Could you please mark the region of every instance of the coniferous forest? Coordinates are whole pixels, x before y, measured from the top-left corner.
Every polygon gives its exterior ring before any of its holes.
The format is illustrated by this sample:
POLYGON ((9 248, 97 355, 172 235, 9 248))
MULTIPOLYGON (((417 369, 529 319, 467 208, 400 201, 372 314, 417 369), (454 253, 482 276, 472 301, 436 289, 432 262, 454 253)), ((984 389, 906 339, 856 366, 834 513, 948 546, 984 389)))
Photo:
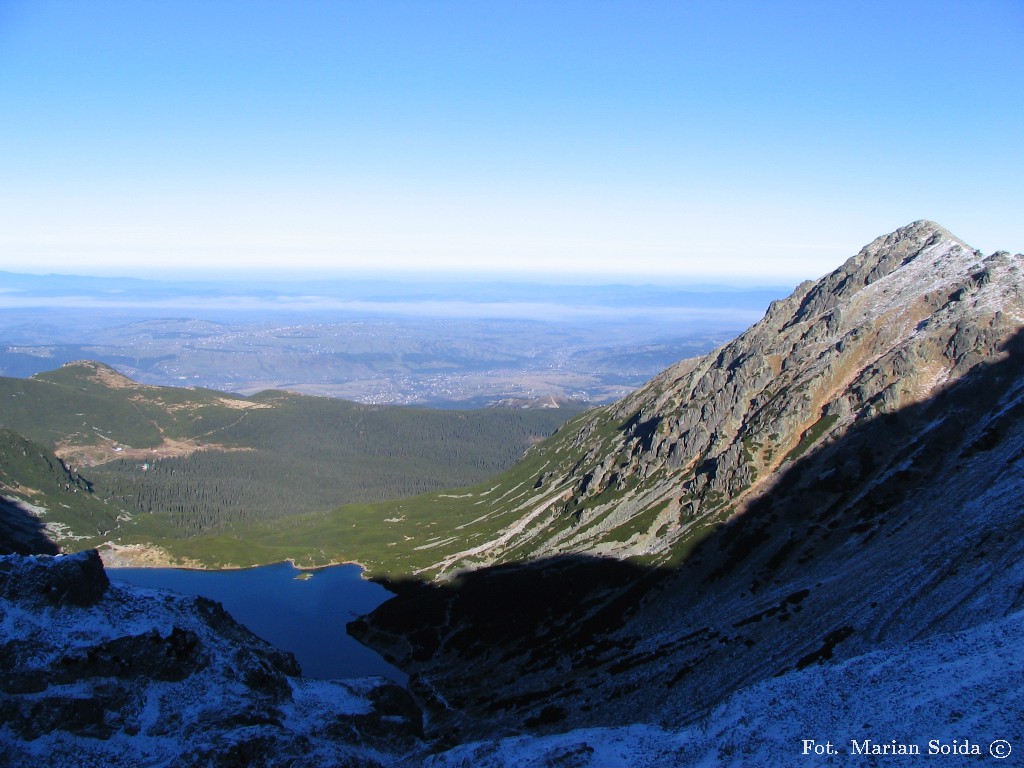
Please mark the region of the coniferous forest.
POLYGON ((465 411, 370 405, 272 390, 246 398, 212 390, 142 386, 99 363, 79 362, 27 379, 0 378, 0 425, 7 427, 12 459, 0 457, 0 490, 45 511, 45 522, 75 532, 64 546, 81 546, 136 525, 173 537, 229 532, 246 525, 356 503, 387 500, 476 483, 511 467, 532 444, 551 434, 581 408, 489 408, 465 411), (38 479, 37 466, 55 468, 60 478, 74 478, 75 492, 38 479), (21 460, 21 444, 32 445, 30 472, 21 460))
POLYGON ((192 535, 355 502, 377 501, 476 483, 513 465, 533 441, 552 433, 567 415, 561 410, 520 410, 436 411, 406 408, 352 408, 346 419, 338 418, 337 401, 311 399, 296 406, 251 413, 243 428, 235 429, 236 450, 198 451, 189 455, 146 462, 118 460, 89 470, 97 491, 132 512, 165 515, 177 530, 192 535))

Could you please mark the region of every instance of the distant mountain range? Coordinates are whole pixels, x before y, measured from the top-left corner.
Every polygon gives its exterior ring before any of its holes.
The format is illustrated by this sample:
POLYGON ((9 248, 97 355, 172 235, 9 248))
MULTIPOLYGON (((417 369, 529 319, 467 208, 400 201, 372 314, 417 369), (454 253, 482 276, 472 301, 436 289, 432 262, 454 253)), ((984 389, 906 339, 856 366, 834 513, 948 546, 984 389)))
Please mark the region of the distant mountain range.
POLYGON ((407 313, 412 305, 422 312, 434 305, 433 314, 446 314, 445 307, 463 307, 453 314, 484 316, 494 314, 496 306, 505 305, 503 316, 535 318, 545 305, 549 312, 570 313, 597 308, 608 308, 647 312, 655 308, 699 310, 739 309, 757 311, 787 288, 778 286, 747 288, 721 285, 581 284, 504 280, 400 279, 367 279, 351 278, 218 280, 214 279, 166 280, 112 277, 0 272, 0 307, 65 306, 76 299, 80 306, 151 308, 154 303, 205 310, 208 314, 277 309, 309 310, 352 307, 390 313, 407 313))
MULTIPOLYGON (((797 764, 829 746, 843 763, 862 755, 996 755, 1023 748, 1024 670, 1024 255, 982 254, 932 222, 920 221, 875 240, 828 276, 802 284, 736 339, 707 354, 677 363, 623 400, 576 416, 505 473, 465 488, 293 517, 236 540, 258 552, 287 552, 310 561, 357 559, 397 594, 349 630, 410 673, 410 692, 425 714, 422 746, 366 755, 367 764, 450 766, 672 766, 797 764)), ((240 747, 294 757, 294 734, 274 710, 268 703, 250 731, 224 725, 233 742, 208 735, 210 752, 226 760, 240 747)), ((74 740, 56 727, 32 743, 62 748, 74 740)), ((22 707, 22 692, 6 692, 0 706, 22 707)), ((127 712, 114 701, 105 704, 114 723, 127 712)))

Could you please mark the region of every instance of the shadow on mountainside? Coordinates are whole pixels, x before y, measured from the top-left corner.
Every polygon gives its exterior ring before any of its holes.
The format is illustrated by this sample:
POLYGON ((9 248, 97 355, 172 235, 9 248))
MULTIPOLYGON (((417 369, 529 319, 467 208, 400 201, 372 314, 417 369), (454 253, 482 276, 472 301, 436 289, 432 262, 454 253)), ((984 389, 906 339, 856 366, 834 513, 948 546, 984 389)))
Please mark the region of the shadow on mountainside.
POLYGON ((738 688, 809 665, 999 618, 1024 606, 1020 563, 1024 562, 1024 397, 1024 335, 1018 333, 1004 347, 1002 360, 980 365, 927 400, 856 424, 845 435, 802 456, 779 476, 772 489, 731 522, 714 527, 678 568, 659 568, 581 554, 473 570, 443 584, 409 581, 386 584, 397 596, 349 626, 349 632, 411 673, 410 687, 430 712, 435 737, 454 739, 633 722, 691 723, 738 688))
POLYGON ((0 554, 57 554, 61 549, 48 538, 43 522, 36 516, 25 510, 19 504, 0 496, 0 554))

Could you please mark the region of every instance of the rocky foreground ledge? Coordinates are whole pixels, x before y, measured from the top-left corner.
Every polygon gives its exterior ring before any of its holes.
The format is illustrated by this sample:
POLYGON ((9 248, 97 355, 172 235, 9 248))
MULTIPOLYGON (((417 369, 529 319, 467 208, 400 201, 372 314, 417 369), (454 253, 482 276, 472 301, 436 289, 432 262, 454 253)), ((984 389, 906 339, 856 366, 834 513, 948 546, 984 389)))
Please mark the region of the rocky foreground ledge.
POLYGON ((218 603, 202 598, 110 584, 96 550, 63 556, 0 556, 0 765, 105 766, 165 765, 177 768, 196 766, 378 766, 391 764, 422 748, 420 715, 407 691, 380 678, 338 681, 304 679, 293 657, 270 646, 234 620, 218 603))
POLYGON ((294 659, 259 640, 210 600, 109 584, 96 551, 64 556, 0 556, 0 766, 60 766, 273 767, 532 768, 642 768, 800 764, 847 765, 858 749, 899 747, 953 766, 1021 746, 1020 713, 1024 704, 1024 610, 968 630, 875 651, 837 664, 815 666, 761 682, 736 693, 700 722, 680 729, 648 721, 464 743, 435 754, 422 742, 420 716, 405 690, 378 678, 349 682, 300 679, 294 659), (837 750, 834 758, 812 751, 829 744, 837 750))

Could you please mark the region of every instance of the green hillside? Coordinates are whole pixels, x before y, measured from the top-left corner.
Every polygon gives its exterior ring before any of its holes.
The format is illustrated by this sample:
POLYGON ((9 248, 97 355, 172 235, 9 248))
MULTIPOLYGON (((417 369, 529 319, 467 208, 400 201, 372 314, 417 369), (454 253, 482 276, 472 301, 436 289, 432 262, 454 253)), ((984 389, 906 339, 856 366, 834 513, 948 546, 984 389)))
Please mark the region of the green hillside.
MULTIPOLYGON (((575 444, 576 428, 584 417, 592 423, 604 421, 611 432, 617 431, 601 410, 589 412, 569 422, 559 432, 534 448, 512 467, 477 484, 373 503, 347 504, 337 509, 293 516, 270 524, 259 524, 224 535, 161 543, 179 556, 195 558, 211 565, 250 565, 288 558, 309 566, 349 560, 359 562, 374 576, 404 578, 419 572, 438 573, 437 563, 479 545, 496 541, 524 512, 524 503, 531 501, 543 473, 550 468, 553 456, 564 466, 579 462, 585 450, 575 444)), ((568 514, 562 524, 568 528, 576 525, 568 514)), ((556 503, 572 503, 555 495, 556 503)), ((509 549, 505 554, 511 558, 515 553, 509 549)))
MULTIPOLYGON (((461 411, 372 406, 276 391, 243 397, 210 390, 141 386, 100 363, 79 362, 27 379, 0 378, 0 425, 58 455, 74 476, 88 478, 89 498, 123 517, 117 534, 127 540, 176 538, 215 534, 253 538, 248 527, 293 516, 333 509, 340 505, 375 502, 480 482, 514 465, 528 447, 557 429, 572 412, 564 409, 488 409, 461 411)), ((53 511, 74 534, 94 536, 98 526, 86 524, 80 515, 92 515, 74 503, 53 511)), ((14 485, 25 470, 15 462, 3 465, 14 485)))
POLYGON ((557 412, 499 410, 437 411, 392 407, 369 408, 334 400, 279 394, 262 399, 275 407, 248 412, 246 419, 219 433, 220 442, 231 450, 199 451, 183 456, 146 461, 119 460, 93 468, 90 475, 103 490, 136 512, 168 512, 175 527, 190 535, 246 523, 336 507, 340 503, 366 502, 403 497, 482 480, 514 464, 531 442, 554 430, 563 417, 557 412))
POLYGON ((99 363, 78 362, 28 379, 0 378, 0 423, 38 442, 65 447, 73 454, 91 448, 110 451, 116 446, 139 449, 158 448, 167 440, 207 438, 234 424, 243 416, 248 404, 244 399, 211 390, 143 386, 99 363))
POLYGON ((0 513, 6 525, 0 526, 0 542, 6 541, 6 546, 0 545, 0 549, 18 551, 17 544, 30 538, 48 524, 50 538, 60 539, 75 536, 71 541, 83 546, 95 546, 118 525, 118 510, 98 497, 88 480, 71 470, 49 449, 9 429, 0 427, 0 513))

